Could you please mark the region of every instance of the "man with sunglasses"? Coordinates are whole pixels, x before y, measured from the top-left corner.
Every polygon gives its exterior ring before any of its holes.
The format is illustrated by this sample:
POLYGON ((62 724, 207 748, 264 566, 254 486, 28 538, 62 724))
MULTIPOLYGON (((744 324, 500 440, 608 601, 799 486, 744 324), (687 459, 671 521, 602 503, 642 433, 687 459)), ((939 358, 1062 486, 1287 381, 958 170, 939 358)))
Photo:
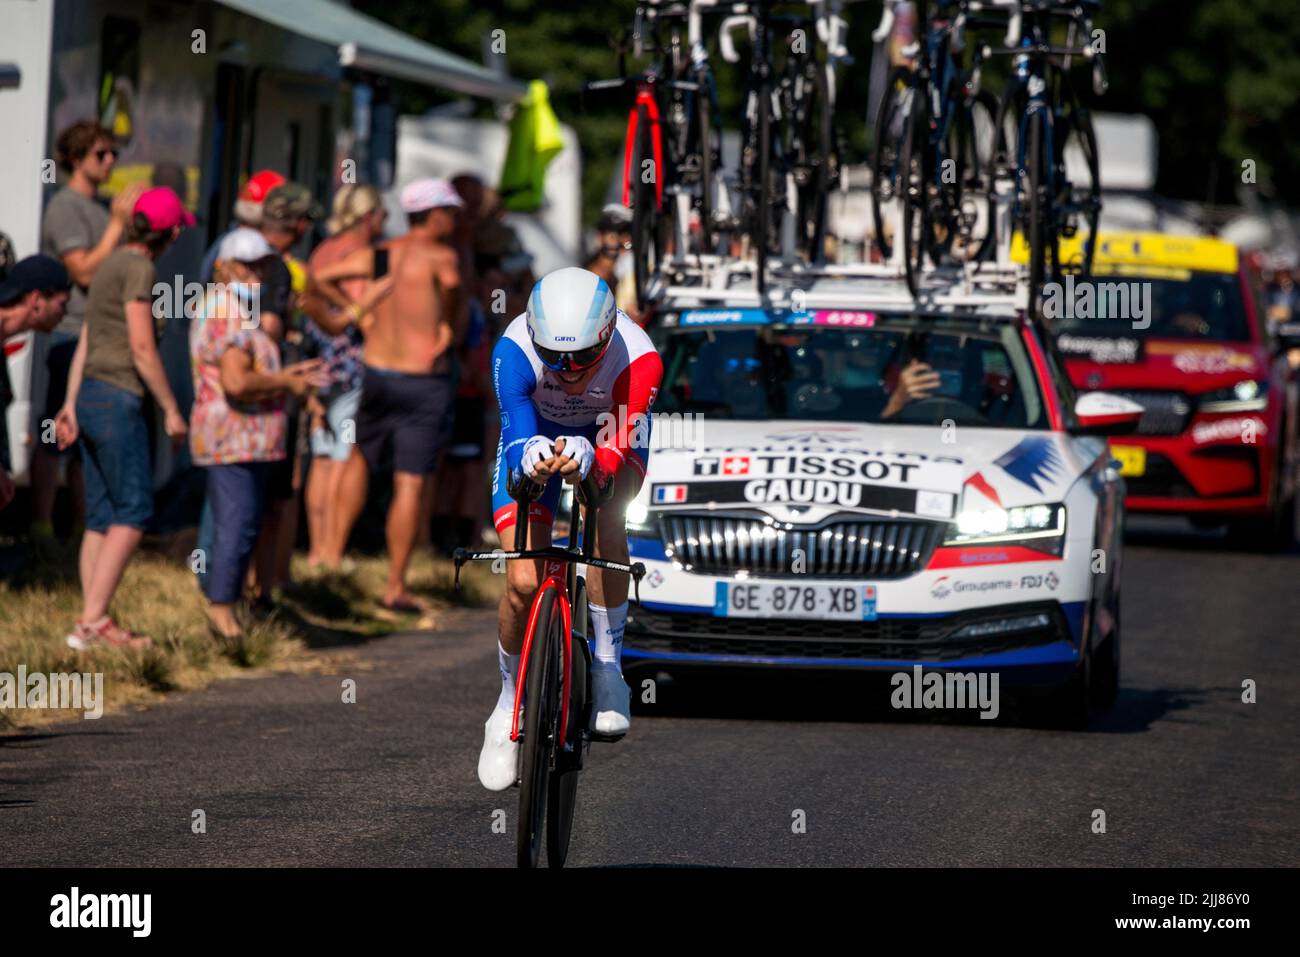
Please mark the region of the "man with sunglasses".
MULTIPOLYGON (((528 548, 548 547, 562 480, 576 484, 594 468, 614 478, 614 499, 597 514, 596 555, 610 560, 628 562, 625 511, 644 479, 649 452, 649 413, 662 378, 662 362, 647 334, 616 306, 614 294, 604 280, 588 270, 570 267, 550 273, 534 286, 525 311, 509 325, 493 351, 491 371, 502 420, 492 489, 494 521, 503 543, 513 545, 516 507, 507 490, 510 475, 524 475, 546 488, 529 510, 528 548)), ((502 790, 514 784, 518 744, 509 739, 520 651, 528 612, 542 574, 541 563, 512 562, 507 565, 507 587, 499 606, 499 664, 503 685, 487 723, 478 768, 481 783, 490 790, 502 790)), ((593 654, 593 729, 604 734, 625 734, 630 724, 630 691, 621 674, 621 643, 627 616, 628 583, 625 575, 597 570, 587 575, 593 654)))
MULTIPOLYGON (((61 131, 55 143, 55 159, 66 176, 65 185, 49 199, 42 221, 42 253, 63 263, 73 284, 64 317, 48 337, 45 359, 48 376, 44 402, 33 395, 33 407, 39 416, 33 435, 42 435, 41 422, 54 419, 63 406, 70 368, 86 310, 88 288, 97 270, 119 244, 132 215, 135 203, 148 184, 136 183, 122 190, 109 205, 99 198, 99 189, 109 180, 119 155, 112 132, 92 120, 82 120, 61 131)), ((32 460, 33 517, 32 530, 38 550, 50 551, 53 541, 52 523, 59 456, 71 453, 71 447, 61 452, 56 444, 36 443, 32 460)), ((83 510, 80 457, 69 454, 67 467, 71 498, 78 513, 83 510)))

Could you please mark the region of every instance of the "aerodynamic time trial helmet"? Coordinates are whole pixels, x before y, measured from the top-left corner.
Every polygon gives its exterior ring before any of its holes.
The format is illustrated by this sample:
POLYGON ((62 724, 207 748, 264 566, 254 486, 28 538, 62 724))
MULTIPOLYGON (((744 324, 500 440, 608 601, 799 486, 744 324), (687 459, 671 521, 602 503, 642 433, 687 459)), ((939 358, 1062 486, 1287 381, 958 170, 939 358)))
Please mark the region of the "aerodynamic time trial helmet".
POLYGON ((535 284, 529 298, 526 313, 528 330, 535 349, 545 365, 555 371, 574 372, 589 368, 601 360, 612 339, 617 319, 615 298, 607 283, 593 272, 577 267, 567 267, 549 273, 535 284))

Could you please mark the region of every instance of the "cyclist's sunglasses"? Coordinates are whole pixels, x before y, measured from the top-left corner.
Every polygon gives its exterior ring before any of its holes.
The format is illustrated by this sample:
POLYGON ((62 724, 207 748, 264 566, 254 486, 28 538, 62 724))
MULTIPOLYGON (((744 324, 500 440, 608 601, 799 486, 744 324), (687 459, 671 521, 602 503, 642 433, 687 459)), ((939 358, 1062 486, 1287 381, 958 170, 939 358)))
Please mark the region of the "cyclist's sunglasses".
POLYGON ((534 343, 535 348, 543 364, 554 371, 569 372, 584 371, 599 362, 608 347, 609 339, 604 342, 584 349, 573 351, 558 351, 544 348, 534 343))
POLYGON ((106 157, 110 155, 116 160, 121 153, 116 146, 94 150, 94 155, 98 161, 102 162, 106 157))

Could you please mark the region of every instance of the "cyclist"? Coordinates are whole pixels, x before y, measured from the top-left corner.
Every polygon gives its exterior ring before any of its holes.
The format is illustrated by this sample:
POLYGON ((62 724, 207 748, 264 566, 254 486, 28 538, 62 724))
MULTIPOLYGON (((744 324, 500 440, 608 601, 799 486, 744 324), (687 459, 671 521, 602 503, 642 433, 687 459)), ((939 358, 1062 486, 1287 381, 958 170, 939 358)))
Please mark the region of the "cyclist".
MULTIPOLYGON (((613 497, 598 513, 595 554, 610 561, 629 561, 624 512, 644 480, 649 450, 649 412, 662 379, 662 363, 647 334, 616 306, 610 287, 592 272, 571 266, 548 274, 535 284, 524 312, 509 325, 493 350, 491 372, 501 417, 501 433, 492 485, 494 521, 503 544, 513 547, 516 506, 507 492, 509 476, 524 475, 545 486, 542 496, 530 505, 527 548, 548 547, 562 480, 576 484, 594 467, 614 479, 613 497)), ((518 664, 528 611, 543 574, 542 562, 508 562, 507 586, 499 607, 499 661, 502 683, 498 699, 487 722, 478 767, 479 780, 488 790, 503 790, 514 784, 518 744, 510 739, 518 664)), ((593 729, 617 736, 627 731, 630 723, 630 691, 621 674, 621 643, 627 615, 628 582, 624 574, 597 571, 588 575, 590 634, 593 641, 593 729)))

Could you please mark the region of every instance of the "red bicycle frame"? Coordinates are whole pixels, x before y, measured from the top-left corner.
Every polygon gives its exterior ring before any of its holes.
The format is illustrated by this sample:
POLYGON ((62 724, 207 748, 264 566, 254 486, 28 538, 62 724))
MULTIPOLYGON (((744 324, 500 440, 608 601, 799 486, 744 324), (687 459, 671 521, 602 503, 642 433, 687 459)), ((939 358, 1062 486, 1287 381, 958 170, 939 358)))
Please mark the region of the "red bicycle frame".
POLYGON ((548 562, 546 568, 547 576, 538 589, 531 608, 520 659, 512 720, 511 741, 518 741, 520 712, 525 684, 523 677, 528 674, 527 668, 542 598, 548 590, 554 590, 562 617, 564 637, 564 664, 562 680, 561 709, 558 739, 561 749, 567 740, 567 724, 571 691, 572 633, 571 609, 565 583, 559 576, 560 570, 559 563, 548 562))
POLYGON ((636 99, 630 112, 625 141, 623 193, 622 202, 625 207, 632 208, 631 190, 633 173, 632 164, 639 128, 639 108, 644 107, 650 127, 654 165, 654 181, 657 208, 662 207, 663 197, 663 154, 660 112, 651 85, 641 81, 637 87, 636 99))

